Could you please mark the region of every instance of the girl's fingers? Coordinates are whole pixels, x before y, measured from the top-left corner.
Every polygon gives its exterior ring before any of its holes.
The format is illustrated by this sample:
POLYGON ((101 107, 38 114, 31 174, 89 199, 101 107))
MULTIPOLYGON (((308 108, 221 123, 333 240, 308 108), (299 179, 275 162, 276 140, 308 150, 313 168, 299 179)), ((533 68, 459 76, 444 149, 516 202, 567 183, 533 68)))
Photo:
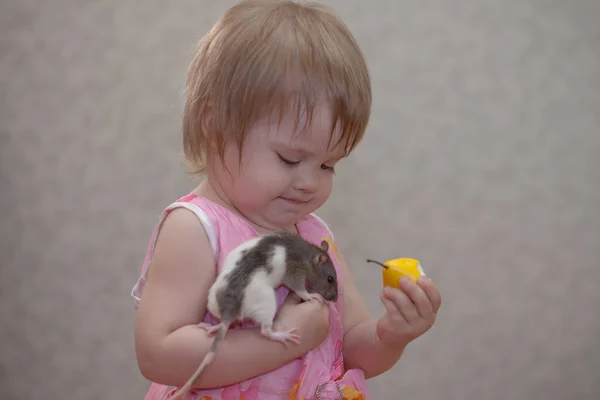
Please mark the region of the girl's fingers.
POLYGON ((407 278, 400 279, 400 286, 412 301, 415 305, 418 312, 423 319, 428 320, 433 313, 433 306, 429 298, 422 288, 411 280, 407 278))
POLYGON ((421 287, 423 291, 427 296, 433 308, 433 312, 437 313, 441 305, 442 300, 441 295, 435 284, 427 277, 420 277, 418 281, 419 286, 421 287))
POLYGON ((406 321, 404 317, 400 312, 397 306, 382 293, 381 298, 381 300, 386 310, 391 317, 395 320, 401 320, 406 323, 406 321))
POLYGON ((391 301, 397 310, 404 318, 408 323, 413 324, 417 322, 421 318, 414 304, 407 294, 400 290, 387 287, 384 291, 384 295, 387 299, 391 301))

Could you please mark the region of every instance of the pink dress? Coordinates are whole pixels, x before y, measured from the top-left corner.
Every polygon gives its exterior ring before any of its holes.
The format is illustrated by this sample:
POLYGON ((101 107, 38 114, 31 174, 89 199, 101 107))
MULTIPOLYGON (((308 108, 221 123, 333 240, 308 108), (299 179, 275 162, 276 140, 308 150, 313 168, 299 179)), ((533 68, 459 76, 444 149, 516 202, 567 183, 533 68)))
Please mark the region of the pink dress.
MULTIPOLYGON (((338 301, 330 306, 330 324, 329 335, 321 345, 300 358, 264 375, 222 388, 189 392, 185 400, 278 400, 283 399, 296 400, 339 400, 365 400, 369 399, 365 378, 362 370, 356 368, 345 372, 342 353, 343 328, 342 324, 343 306, 343 287, 340 279, 338 301)), ((136 309, 144 288, 145 281, 158 232, 165 217, 173 208, 184 207, 193 212, 199 219, 207 233, 219 271, 225 255, 239 244, 257 235, 256 231, 244 219, 222 206, 192 193, 181 198, 163 211, 152 235, 145 258, 140 276, 131 293, 136 309)), ((312 213, 299 221, 296 226, 300 235, 305 239, 318 245, 324 240, 330 241, 329 254, 339 275, 339 266, 332 234, 324 222, 312 213)), ((144 400, 165 400, 170 398, 178 389, 153 382, 144 400)), ((278 309, 284 301, 290 290, 282 286, 276 290, 278 309)), ((203 321, 214 325, 219 321, 207 311, 203 321)), ((248 322, 243 326, 251 326, 248 322)))

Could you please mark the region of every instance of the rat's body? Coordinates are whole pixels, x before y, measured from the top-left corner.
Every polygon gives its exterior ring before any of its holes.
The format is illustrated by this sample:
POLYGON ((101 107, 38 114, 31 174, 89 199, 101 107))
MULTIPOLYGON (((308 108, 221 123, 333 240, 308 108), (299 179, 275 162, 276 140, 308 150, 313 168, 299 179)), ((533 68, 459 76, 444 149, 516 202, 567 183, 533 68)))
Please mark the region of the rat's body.
POLYGON ((192 387, 208 364, 213 361, 218 344, 226 334, 232 322, 250 319, 260 325, 262 335, 272 340, 278 341, 287 346, 288 342, 299 343, 297 328, 286 331, 273 331, 272 326, 277 310, 275 289, 283 284, 293 291, 303 300, 336 301, 338 296, 338 288, 336 270, 327 254, 328 243, 323 241, 320 248, 306 241, 296 234, 284 231, 277 231, 270 234, 253 238, 237 246, 226 256, 220 273, 209 290, 207 308, 209 312, 219 319, 220 323, 214 326, 200 324, 211 336, 215 335, 212 345, 196 372, 171 400, 177 400, 192 387))

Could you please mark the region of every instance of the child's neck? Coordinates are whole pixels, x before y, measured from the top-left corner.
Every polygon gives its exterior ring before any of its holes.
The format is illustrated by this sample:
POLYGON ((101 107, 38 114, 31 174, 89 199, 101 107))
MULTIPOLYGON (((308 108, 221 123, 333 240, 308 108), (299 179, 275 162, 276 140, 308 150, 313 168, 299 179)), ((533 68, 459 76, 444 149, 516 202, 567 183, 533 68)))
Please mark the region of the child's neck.
MULTIPOLYGON (((261 235, 272 232, 273 230, 261 226, 254 223, 243 215, 229 200, 225 194, 211 183, 211 179, 207 177, 191 192, 197 195, 205 198, 226 208, 243 219, 255 229, 257 233, 261 235)), ((298 233, 296 225, 286 229, 292 232, 298 233)))

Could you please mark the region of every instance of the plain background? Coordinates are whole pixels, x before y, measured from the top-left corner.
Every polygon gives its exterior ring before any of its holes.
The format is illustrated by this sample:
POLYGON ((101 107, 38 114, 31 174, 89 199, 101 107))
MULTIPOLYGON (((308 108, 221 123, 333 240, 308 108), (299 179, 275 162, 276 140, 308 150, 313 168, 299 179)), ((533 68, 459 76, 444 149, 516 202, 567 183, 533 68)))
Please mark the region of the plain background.
MULTIPOLYGON (((333 197, 318 213, 331 225, 372 313, 382 315, 380 270, 365 258, 418 257, 443 294, 443 304, 435 327, 408 347, 399 365, 369 383, 374 399, 553 400, 600 399, 600 1, 514 0, 326 1, 347 22, 364 51, 371 71, 374 96, 372 119, 363 144, 338 168, 333 197)), ((4 0, 0 2, 0 384, 1 399, 142 399, 148 385, 136 368, 132 337, 133 305, 129 293, 136 280, 151 231, 162 209, 196 184, 186 176, 180 149, 180 123, 184 75, 195 43, 233 1, 146 1, 4 0)))

